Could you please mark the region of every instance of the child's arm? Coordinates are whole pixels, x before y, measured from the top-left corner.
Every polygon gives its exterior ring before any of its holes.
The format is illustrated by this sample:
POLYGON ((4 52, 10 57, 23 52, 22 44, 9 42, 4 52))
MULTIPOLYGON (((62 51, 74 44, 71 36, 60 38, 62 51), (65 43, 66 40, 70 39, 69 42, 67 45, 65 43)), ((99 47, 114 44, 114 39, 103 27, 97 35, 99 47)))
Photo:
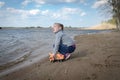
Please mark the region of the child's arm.
POLYGON ((61 40, 62 36, 62 34, 58 34, 60 35, 56 35, 54 46, 53 50, 53 54, 56 54, 58 51, 61 40))

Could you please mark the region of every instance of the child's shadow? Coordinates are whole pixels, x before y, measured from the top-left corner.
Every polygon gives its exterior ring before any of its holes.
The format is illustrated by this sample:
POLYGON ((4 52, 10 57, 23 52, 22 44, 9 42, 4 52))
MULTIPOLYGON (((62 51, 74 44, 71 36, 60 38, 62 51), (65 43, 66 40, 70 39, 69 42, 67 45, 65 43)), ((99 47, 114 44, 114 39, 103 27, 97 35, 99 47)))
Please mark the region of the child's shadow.
POLYGON ((86 50, 82 51, 78 52, 80 51, 76 52, 74 52, 71 57, 70 59, 78 58, 83 57, 84 57, 88 54, 86 50))

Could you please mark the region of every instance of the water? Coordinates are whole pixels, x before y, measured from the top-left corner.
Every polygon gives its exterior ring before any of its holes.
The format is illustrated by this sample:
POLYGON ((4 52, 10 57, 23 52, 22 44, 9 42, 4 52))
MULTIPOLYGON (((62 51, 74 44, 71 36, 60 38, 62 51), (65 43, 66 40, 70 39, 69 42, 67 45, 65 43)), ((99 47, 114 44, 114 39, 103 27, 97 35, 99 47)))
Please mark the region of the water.
MULTIPOLYGON (((0 65, 4 65, 8 63, 14 62, 18 60, 19 61, 24 60, 24 58, 32 59, 37 57, 40 58, 44 55, 44 56, 48 55, 48 54, 52 49, 52 44, 54 43, 52 43, 54 39, 54 35, 51 30, 52 29, 46 29, 40 28, 36 29, 34 28, 32 29, 4 29, 0 30, 0 65)), ((82 30, 72 29, 68 29, 70 30, 65 30, 65 33, 71 37, 73 38, 73 37, 77 35, 83 34, 98 33, 103 31, 93 30, 82 30)))

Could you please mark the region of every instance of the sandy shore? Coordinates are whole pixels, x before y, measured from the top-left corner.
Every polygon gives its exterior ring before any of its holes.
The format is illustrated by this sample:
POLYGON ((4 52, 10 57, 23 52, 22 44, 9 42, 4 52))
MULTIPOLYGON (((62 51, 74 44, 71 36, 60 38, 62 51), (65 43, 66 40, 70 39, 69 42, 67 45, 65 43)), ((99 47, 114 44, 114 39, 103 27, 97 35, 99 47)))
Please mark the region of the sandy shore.
POLYGON ((28 67, 23 68, 18 70, 14 72, 1 77, 0 76, 0 80, 119 80, 120 78, 120 32, 110 32, 112 33, 107 33, 95 34, 76 36, 75 38, 77 46, 77 47, 76 51, 72 54, 71 59, 67 60, 68 61, 60 62, 50 63, 46 57, 44 60, 34 64, 28 67))

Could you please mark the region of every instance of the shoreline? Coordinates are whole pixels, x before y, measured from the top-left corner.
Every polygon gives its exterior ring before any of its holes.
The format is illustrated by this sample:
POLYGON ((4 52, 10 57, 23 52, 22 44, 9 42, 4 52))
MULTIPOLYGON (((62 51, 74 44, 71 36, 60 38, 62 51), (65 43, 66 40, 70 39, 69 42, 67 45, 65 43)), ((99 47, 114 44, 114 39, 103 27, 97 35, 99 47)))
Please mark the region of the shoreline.
POLYGON ((94 80, 92 79, 101 80, 108 80, 106 79, 112 80, 116 79, 117 80, 120 78, 118 73, 120 73, 120 71, 118 71, 120 68, 120 64, 119 59, 120 61, 120 55, 117 53, 120 53, 120 49, 119 51, 120 45, 119 46, 120 42, 120 32, 111 32, 109 33, 91 34, 90 35, 86 34, 75 36, 77 47, 76 51, 73 53, 71 59, 67 61, 65 61, 61 63, 58 62, 54 63, 50 63, 47 58, 42 59, 42 62, 41 60, 38 62, 26 67, 19 69, 18 70, 6 75, 0 77, 3 80, 17 80, 15 79, 21 80, 25 79, 26 80, 59 80, 63 79, 72 80, 80 80, 78 79, 87 80, 94 80), (103 75, 103 72, 106 73, 106 76, 103 75), (107 73, 111 71, 113 72, 110 74, 107 73), (113 77, 109 75, 114 75, 114 77, 113 77), (114 70, 118 72, 117 73, 115 72, 114 71, 114 70), (118 62, 113 62, 113 61, 117 61, 118 62), (58 77, 61 76, 61 78, 58 77), (52 73, 54 74, 51 74, 52 73))
MULTIPOLYGON (((27 54, 24 54, 24 56, 21 56, 22 57, 16 58, 16 60, 7 63, 2 65, 0 65, 0 71, 1 73, 0 73, 0 76, 4 74, 4 75, 8 73, 14 72, 16 69, 24 68, 24 67, 28 66, 28 64, 31 65, 39 61, 40 59, 37 60, 35 59, 30 58, 30 54, 31 54, 31 52, 29 52, 29 53, 27 52, 27 54), (25 66, 19 67, 19 68, 16 68, 17 66, 21 66, 21 64, 25 66), (28 62, 27 66, 25 63, 27 63, 28 62), (35 62, 35 61, 37 61, 35 62), (35 60, 35 61, 34 60, 35 60), (15 69, 14 69, 15 68, 15 69)), ((101 33, 108 33, 111 32, 111 30, 108 31, 108 30, 103 30, 99 32, 91 33, 91 32, 88 32, 88 33, 83 33, 83 34, 75 35, 71 37, 75 38, 76 36, 81 36, 81 35, 92 35, 92 34, 101 34, 101 33)), ((45 56, 44 55, 40 55, 45 57, 47 57, 47 55, 45 56)), ((39 58, 38 56, 36 58, 38 57, 39 58)), ((99 30, 98 30, 99 31, 99 30)), ((42 58, 41 58, 42 59, 42 58)))
MULTIPOLYGON (((0 73, 0 77, 14 72, 20 69, 25 68, 39 62, 42 62, 43 59, 47 57, 47 55, 43 55, 39 56, 35 58, 30 59, 26 58, 24 58, 24 59, 17 62, 18 61, 16 61, 3 65, 4 66, 0 66, 1 68, 0 73)), ((25 55, 25 57, 26 57, 26 56, 25 55)), ((23 57, 22 56, 22 58, 23 58, 23 57)))

